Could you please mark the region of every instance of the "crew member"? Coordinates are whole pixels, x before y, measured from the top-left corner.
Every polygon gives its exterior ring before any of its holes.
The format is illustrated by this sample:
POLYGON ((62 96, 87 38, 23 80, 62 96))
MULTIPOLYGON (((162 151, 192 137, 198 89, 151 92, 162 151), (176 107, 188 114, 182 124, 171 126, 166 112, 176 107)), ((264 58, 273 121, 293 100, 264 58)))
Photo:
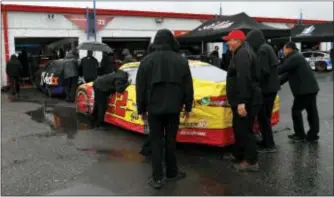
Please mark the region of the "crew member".
POLYGON ((276 152, 271 123, 272 113, 275 99, 280 86, 277 70, 277 66, 279 62, 274 50, 270 45, 265 42, 264 36, 261 30, 255 29, 248 33, 246 38, 247 42, 257 55, 258 64, 257 66, 260 70, 260 84, 262 92, 263 106, 262 104, 257 117, 263 138, 259 152, 276 152))
POLYGON ((166 178, 174 180, 178 180, 186 177, 186 173, 182 172, 178 169, 175 152, 176 146, 176 137, 179 125, 180 113, 184 106, 185 112, 185 116, 187 119, 192 109, 193 97, 193 84, 190 70, 188 62, 185 58, 180 55, 179 50, 180 47, 173 34, 170 30, 162 29, 157 32, 153 44, 154 52, 145 57, 141 62, 137 73, 136 82, 136 92, 137 110, 144 121, 148 115, 148 122, 150 131, 152 147, 152 166, 153 170, 152 177, 149 181, 150 185, 155 188, 161 188, 164 183, 164 178, 162 164, 162 159, 163 145, 161 142, 165 135, 165 144, 166 151, 165 155, 166 161, 166 178))
POLYGON ((75 51, 69 51, 65 57, 64 62, 64 83, 65 87, 66 101, 70 102, 74 102, 75 98, 76 90, 78 85, 79 73, 79 68, 77 57, 75 53, 75 51))
POLYGON ((130 62, 134 62, 136 61, 131 54, 129 50, 130 49, 125 48, 124 50, 123 48, 122 54, 124 57, 123 62, 122 60, 122 65, 123 65, 130 62))
POLYGON ((80 67, 82 75, 87 83, 95 80, 98 75, 97 75, 98 70, 98 66, 99 64, 97 60, 93 55, 93 51, 87 51, 87 56, 83 58, 82 59, 80 63, 80 67))
POLYGON ((20 88, 20 84, 21 74, 23 70, 22 66, 20 62, 15 54, 13 54, 8 62, 6 66, 6 72, 9 78, 10 88, 10 89, 12 96, 17 96, 15 97, 19 98, 20 88))
MULTIPOLYGON (((290 139, 298 141, 306 139, 309 141, 317 141, 319 138, 318 134, 319 132, 319 118, 316 99, 319 88, 318 83, 315 77, 311 68, 301 53, 299 53, 295 43, 293 42, 288 42, 283 49, 284 54, 286 58, 283 64, 278 67, 278 74, 286 74, 286 78, 289 82, 290 88, 294 97, 292 108, 292 115, 294 131, 294 134, 288 136, 290 139), (302 112, 305 108, 307 112, 307 118, 309 123, 310 129, 306 136, 305 132, 303 122, 302 112)), ((284 81, 280 83, 287 82, 284 81)))
POLYGON ((97 127, 103 126, 104 120, 105 111, 107 110, 108 100, 109 96, 113 93, 118 92, 123 93, 126 88, 129 84, 128 79, 128 73, 124 71, 120 70, 116 70, 118 71, 114 72, 100 76, 95 80, 93 84, 94 94, 95 101, 94 104, 93 116, 94 126, 97 127))
POLYGON ((235 166, 238 170, 244 170, 255 171, 259 169, 256 147, 256 140, 253 131, 253 123, 262 102, 261 90, 259 86, 259 72, 256 63, 256 56, 250 47, 245 44, 246 35, 241 30, 234 30, 222 38, 226 41, 232 54, 230 63, 227 74, 227 95, 229 103, 230 103, 233 115, 233 125, 235 140, 233 155, 237 163, 235 166))
POLYGON ((104 52, 103 57, 101 61, 101 65, 99 69, 99 75, 102 75, 111 73, 115 71, 116 69, 116 68, 113 57, 113 53, 105 53, 104 52))

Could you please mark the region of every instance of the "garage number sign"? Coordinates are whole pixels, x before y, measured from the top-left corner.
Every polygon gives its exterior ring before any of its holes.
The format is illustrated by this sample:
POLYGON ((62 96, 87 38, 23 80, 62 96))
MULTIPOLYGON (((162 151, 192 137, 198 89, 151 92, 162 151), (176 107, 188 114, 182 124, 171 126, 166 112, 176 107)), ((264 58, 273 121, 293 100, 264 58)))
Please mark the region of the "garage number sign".
MULTIPOLYGON (((85 15, 79 15, 75 14, 73 15, 64 15, 65 19, 66 18, 81 29, 81 30, 86 31, 87 24, 86 17, 85 15)), ((98 31, 102 30, 114 17, 108 16, 96 16, 96 20, 97 30, 98 31)))

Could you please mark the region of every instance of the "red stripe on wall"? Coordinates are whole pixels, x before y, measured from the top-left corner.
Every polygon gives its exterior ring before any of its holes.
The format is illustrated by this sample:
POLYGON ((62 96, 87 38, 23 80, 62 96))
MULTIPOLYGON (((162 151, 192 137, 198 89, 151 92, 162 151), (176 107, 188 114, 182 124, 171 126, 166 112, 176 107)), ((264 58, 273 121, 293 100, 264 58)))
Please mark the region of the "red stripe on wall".
MULTIPOLYGON (((6 7, 3 4, 1 7, 2 13, 2 17, 3 31, 2 29, 4 36, 4 44, 5 58, 6 64, 9 60, 9 51, 8 34, 8 15, 6 7)), ((9 84, 9 78, 6 72, 7 84, 8 86, 9 84)))
MULTIPOLYGON (((168 12, 161 12, 143 11, 127 10, 105 9, 97 9, 97 15, 111 15, 126 16, 149 17, 177 18, 190 19, 211 19, 215 17, 215 15, 205 14, 180 13, 168 12)), ((7 9, 8 11, 27 12, 55 13, 84 14, 86 9, 84 8, 65 7, 47 6, 25 5, 6 4, 7 9)), ((297 19, 285 18, 251 17, 258 22, 263 22, 284 23, 297 23, 297 19)), ((307 20, 303 20, 303 24, 311 24, 329 22, 325 20, 307 20)), ((1 5, 2 10, 4 5, 1 5)))

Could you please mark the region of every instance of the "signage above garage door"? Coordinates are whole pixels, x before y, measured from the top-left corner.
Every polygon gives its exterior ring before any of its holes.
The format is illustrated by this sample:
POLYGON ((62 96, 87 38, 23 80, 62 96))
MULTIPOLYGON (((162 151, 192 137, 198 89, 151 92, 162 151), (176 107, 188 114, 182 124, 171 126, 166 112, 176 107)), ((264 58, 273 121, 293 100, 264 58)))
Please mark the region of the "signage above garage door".
MULTIPOLYGON (((70 21, 76 25, 81 29, 84 31, 86 31, 87 27, 87 23, 86 16, 84 15, 79 15, 73 14, 75 15, 64 15, 64 17, 68 19, 70 21)), ((96 25, 97 31, 99 31, 103 29, 114 17, 108 16, 96 16, 96 25)))

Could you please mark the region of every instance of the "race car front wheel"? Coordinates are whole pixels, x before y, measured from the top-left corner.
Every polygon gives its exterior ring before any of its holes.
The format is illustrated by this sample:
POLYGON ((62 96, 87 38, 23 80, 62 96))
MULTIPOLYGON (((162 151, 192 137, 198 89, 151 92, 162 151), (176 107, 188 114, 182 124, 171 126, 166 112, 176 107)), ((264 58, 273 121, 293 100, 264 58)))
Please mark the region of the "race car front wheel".
POLYGON ((318 61, 320 62, 316 62, 315 65, 316 71, 323 72, 327 70, 327 66, 326 62, 322 61, 318 61))

